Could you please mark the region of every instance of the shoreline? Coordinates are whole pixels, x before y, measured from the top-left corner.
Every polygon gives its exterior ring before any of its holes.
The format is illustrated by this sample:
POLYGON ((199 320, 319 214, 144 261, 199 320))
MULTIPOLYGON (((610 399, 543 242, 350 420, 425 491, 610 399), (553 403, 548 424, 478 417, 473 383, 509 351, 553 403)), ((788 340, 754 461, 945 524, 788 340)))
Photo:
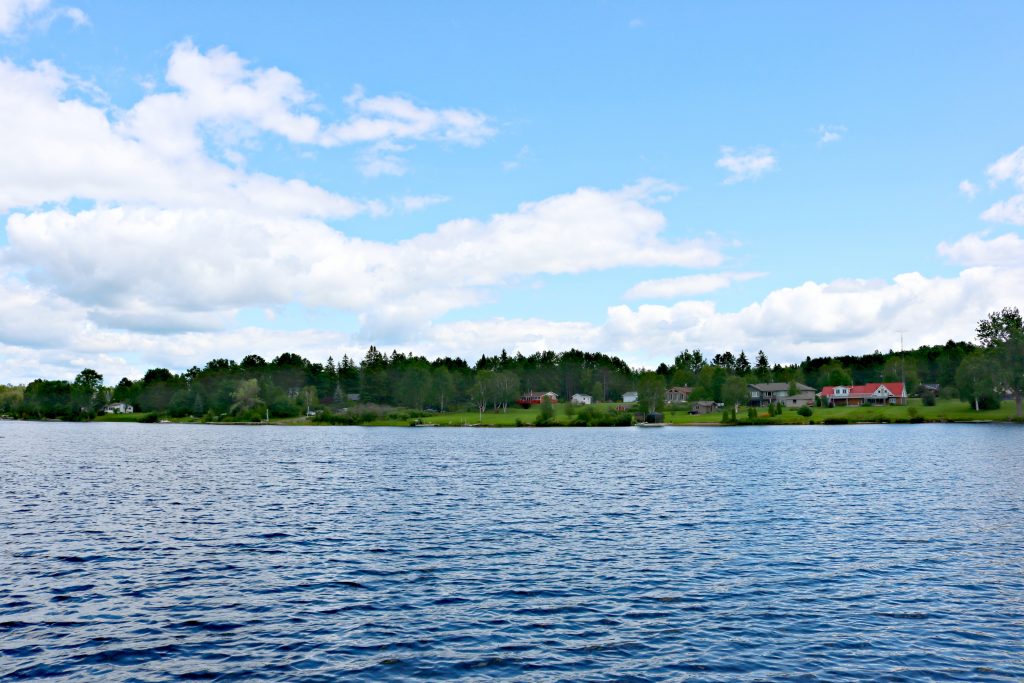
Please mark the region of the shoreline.
MULTIPOLYGON (((540 426, 533 424, 458 424, 428 423, 416 425, 394 421, 373 422, 349 425, 321 423, 305 420, 272 420, 268 422, 251 422, 203 421, 191 419, 166 419, 155 422, 140 420, 114 420, 104 419, 71 421, 48 418, 35 419, 15 418, 3 418, 0 422, 17 422, 83 424, 195 425, 212 426, 273 427, 357 427, 374 428, 385 427, 394 428, 425 427, 453 429, 471 428, 480 429, 537 429, 560 428, 584 429, 598 427, 617 429, 637 428, 637 424, 627 426, 554 424, 540 426)), ((733 423, 711 422, 670 422, 660 423, 660 427, 671 428, 790 427, 829 427, 879 425, 962 424, 1024 424, 1022 420, 1010 417, 1005 419, 973 419, 965 420, 943 419, 833 421, 818 420, 801 422, 739 422, 733 423)))

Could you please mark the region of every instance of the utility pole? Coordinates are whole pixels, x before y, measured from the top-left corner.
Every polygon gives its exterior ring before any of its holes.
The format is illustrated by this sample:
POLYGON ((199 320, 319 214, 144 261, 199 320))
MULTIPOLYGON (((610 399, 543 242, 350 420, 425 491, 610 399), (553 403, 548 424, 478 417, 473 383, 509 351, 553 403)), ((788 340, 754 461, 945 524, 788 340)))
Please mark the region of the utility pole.
POLYGON ((906 394, 905 375, 904 345, 904 330, 897 330, 900 334, 901 343, 900 348, 900 362, 901 382, 904 394, 906 394))

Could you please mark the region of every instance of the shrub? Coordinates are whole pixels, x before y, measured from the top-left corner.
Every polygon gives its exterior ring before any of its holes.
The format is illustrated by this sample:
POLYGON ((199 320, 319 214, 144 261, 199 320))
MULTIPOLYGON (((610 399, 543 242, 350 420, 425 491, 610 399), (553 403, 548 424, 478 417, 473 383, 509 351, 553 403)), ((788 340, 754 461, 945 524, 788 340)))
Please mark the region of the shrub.
POLYGON ((808 406, 803 406, 797 410, 798 414, 803 417, 810 417, 813 413, 812 409, 808 406))
POLYGON ((753 420, 757 419, 758 415, 757 409, 753 407, 749 407, 747 411, 747 416, 749 420, 753 420))
POLYGON ((923 396, 922 401, 922 405, 931 407, 936 405, 936 397, 932 394, 928 393, 923 396))
POLYGON ((995 410, 1000 408, 1001 402, 997 396, 990 394, 979 398, 978 403, 979 410, 995 410))

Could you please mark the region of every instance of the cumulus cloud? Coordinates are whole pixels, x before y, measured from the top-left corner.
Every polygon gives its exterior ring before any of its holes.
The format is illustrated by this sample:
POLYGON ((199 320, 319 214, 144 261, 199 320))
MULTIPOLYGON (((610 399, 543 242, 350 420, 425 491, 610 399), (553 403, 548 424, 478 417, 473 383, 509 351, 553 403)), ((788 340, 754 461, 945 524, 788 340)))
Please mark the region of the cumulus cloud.
POLYGON ((47 61, 23 70, 7 60, 0 60, 0 211, 79 199, 108 203, 147 204, 168 207, 220 207, 278 214, 341 218, 380 211, 379 205, 342 196, 300 180, 288 180, 229 167, 212 160, 202 149, 191 126, 197 120, 192 116, 183 117, 191 123, 162 124, 154 114, 151 128, 144 127, 137 111, 128 113, 128 123, 112 124, 108 110, 73 95, 74 79, 47 61))
POLYGON ((968 235, 951 244, 944 242, 940 243, 937 248, 938 253, 947 259, 958 264, 971 266, 984 265, 1004 265, 1009 266, 1024 264, 1024 241, 1018 234, 1009 233, 992 238, 988 238, 983 234, 974 234, 968 235))
POLYGON ((663 279, 648 280, 638 283, 629 289, 623 296, 627 299, 656 299, 679 298, 696 295, 705 294, 729 287, 734 283, 747 281, 764 275, 764 273, 746 272, 724 272, 716 273, 697 274, 663 279))
POLYGON ((977 185, 966 179, 963 179, 958 186, 959 191, 970 199, 974 199, 978 193, 979 189, 977 185))
POLYGON ((425 209, 430 207, 448 202, 450 198, 443 195, 411 195, 400 198, 399 203, 401 207, 405 212, 413 212, 425 209))
MULTIPOLYGON (((670 305, 612 306, 603 322, 555 321, 537 318, 499 318, 441 323, 426 321, 415 336, 396 344, 400 348, 429 356, 454 355, 470 357, 503 349, 528 353, 543 349, 590 348, 619 354, 632 363, 650 366, 670 358, 684 347, 710 351, 765 348, 778 362, 796 362, 808 355, 833 355, 891 348, 903 329, 911 344, 942 344, 948 339, 963 339, 990 310, 1018 304, 1024 289, 1024 267, 969 267, 953 277, 929 277, 916 273, 904 273, 889 280, 848 279, 822 283, 810 282, 773 291, 760 300, 736 311, 722 311, 709 301, 685 301, 670 305)), ((288 349, 322 361, 328 355, 361 355, 369 341, 361 336, 322 330, 283 331, 252 328, 155 334, 147 331, 108 330, 96 327, 77 303, 54 294, 47 301, 59 307, 63 326, 33 321, 31 300, 24 301, 20 334, 29 336, 34 325, 49 330, 31 344, 12 346, 5 336, 0 336, 0 370, 8 372, 8 381, 23 381, 48 371, 48 376, 72 376, 82 367, 122 367, 124 349, 132 349, 141 358, 133 366, 137 377, 148 367, 163 366, 181 369, 213 357, 240 358, 251 351, 269 357, 288 349), (57 345, 55 353, 41 350, 49 344, 57 345)), ((0 303, 0 326, 19 305, 0 303)), ((5 295, 0 302, 18 299, 5 295)), ((22 291, 18 296, 39 296, 22 291)))
MULTIPOLYGON (((206 314, 233 315, 240 307, 281 305, 292 301, 360 313, 368 329, 392 331, 396 321, 407 328, 451 310, 479 303, 486 290, 526 276, 578 273, 627 266, 707 266, 723 259, 717 245, 706 240, 666 240, 661 236, 667 225, 664 215, 649 205, 672 188, 650 180, 612 192, 588 188, 520 205, 515 211, 480 220, 455 220, 401 242, 390 243, 350 238, 318 220, 217 209, 163 209, 152 207, 100 208, 72 213, 62 209, 12 214, 8 220, 9 245, 3 252, 7 262, 23 270, 31 281, 90 308, 92 318, 117 327, 138 328, 159 311, 177 312, 166 324, 178 320, 189 329, 208 327, 218 318, 206 314)), ((429 197, 410 199, 411 206, 438 200, 429 197)))
POLYGON ((88 24, 88 17, 81 9, 74 7, 64 7, 50 8, 49 0, 0 0, 0 35, 11 35, 30 20, 34 20, 46 26, 55 19, 61 17, 67 18, 76 26, 88 24))
MULTIPOLYGON (((990 186, 995 187, 1006 181, 1010 181, 1019 188, 1024 189, 1024 145, 1013 152, 1002 157, 988 167, 987 172, 990 186)), ((1024 193, 1019 193, 1005 200, 1000 201, 994 204, 982 213, 982 218, 987 221, 1024 225, 1024 193)))
POLYGON ((333 146, 341 144, 371 143, 361 166, 368 175, 401 173, 405 170, 400 139, 431 140, 474 146, 493 132, 482 115, 458 109, 430 110, 397 98, 358 98, 351 103, 358 113, 342 125, 325 125, 308 110, 314 99, 295 76, 275 68, 256 68, 223 47, 203 53, 189 41, 174 47, 165 78, 173 90, 149 94, 123 113, 81 95, 82 82, 46 61, 24 68, 0 59, 0 211, 79 199, 128 204, 138 203, 176 207, 214 207, 329 218, 348 218, 361 213, 381 213, 383 204, 345 197, 300 180, 290 180, 244 171, 243 160, 232 147, 263 134, 276 135, 298 144, 333 146), (230 166, 216 160, 209 145, 221 148, 230 166))
POLYGON ((408 99, 394 96, 367 97, 362 87, 358 85, 345 101, 354 111, 349 119, 341 123, 331 125, 325 130, 322 139, 324 144, 345 144, 405 140, 433 140, 456 143, 469 146, 478 146, 495 133, 486 116, 480 113, 465 109, 431 109, 418 106, 408 99))
POLYGON ((729 172, 729 176, 723 182, 728 185, 757 178, 776 167, 776 160, 771 149, 764 147, 760 147, 745 153, 737 152, 733 147, 721 147, 721 156, 716 162, 716 166, 729 172))
POLYGON ((841 140, 847 129, 845 125, 835 124, 822 124, 817 127, 818 141, 820 145, 824 145, 841 140))

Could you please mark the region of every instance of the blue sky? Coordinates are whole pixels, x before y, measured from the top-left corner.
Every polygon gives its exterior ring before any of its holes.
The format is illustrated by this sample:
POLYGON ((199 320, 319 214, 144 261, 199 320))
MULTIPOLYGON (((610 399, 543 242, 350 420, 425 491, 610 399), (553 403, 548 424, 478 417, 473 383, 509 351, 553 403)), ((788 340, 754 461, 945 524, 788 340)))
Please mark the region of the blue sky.
POLYGON ((54 3, 41 0, 0 0, 0 209, 0 382, 72 375, 87 364, 114 378, 160 364, 178 369, 216 357, 295 350, 316 359, 363 352, 369 343, 432 355, 575 347, 605 350, 644 365, 670 359, 682 348, 765 350, 773 361, 894 347, 903 329, 910 345, 971 338, 974 322, 992 308, 1024 302, 1024 198, 1024 7, 1017 3, 781 3, 260 4, 242 3, 54 3))

